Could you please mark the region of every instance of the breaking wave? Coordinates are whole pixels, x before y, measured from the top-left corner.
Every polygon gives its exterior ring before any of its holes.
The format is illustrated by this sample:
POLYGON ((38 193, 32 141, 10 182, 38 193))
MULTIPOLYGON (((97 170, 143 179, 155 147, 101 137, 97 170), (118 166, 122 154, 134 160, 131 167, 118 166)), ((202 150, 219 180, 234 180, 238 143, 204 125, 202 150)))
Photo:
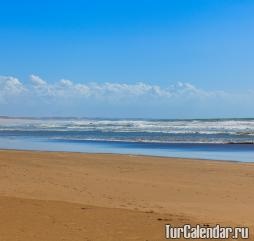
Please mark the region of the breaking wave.
POLYGON ((236 143, 243 144, 241 143, 252 144, 254 141, 254 119, 224 119, 190 120, 149 120, 117 119, 113 120, 105 119, 53 119, 34 119, 0 118, 0 134, 3 136, 32 136, 40 138, 45 138, 53 140, 78 141, 117 141, 163 143, 229 143, 231 144, 236 143))

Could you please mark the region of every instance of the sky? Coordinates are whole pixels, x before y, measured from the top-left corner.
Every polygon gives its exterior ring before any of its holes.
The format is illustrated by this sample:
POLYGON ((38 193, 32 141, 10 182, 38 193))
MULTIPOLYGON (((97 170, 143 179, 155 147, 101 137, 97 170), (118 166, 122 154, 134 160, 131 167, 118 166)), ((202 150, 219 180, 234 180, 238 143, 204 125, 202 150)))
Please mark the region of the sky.
POLYGON ((145 0, 101 1, 97 0, 28 1, 0 1, 0 115, 19 116, 55 116, 145 118, 215 118, 254 117, 254 30, 254 2, 249 0, 145 0))

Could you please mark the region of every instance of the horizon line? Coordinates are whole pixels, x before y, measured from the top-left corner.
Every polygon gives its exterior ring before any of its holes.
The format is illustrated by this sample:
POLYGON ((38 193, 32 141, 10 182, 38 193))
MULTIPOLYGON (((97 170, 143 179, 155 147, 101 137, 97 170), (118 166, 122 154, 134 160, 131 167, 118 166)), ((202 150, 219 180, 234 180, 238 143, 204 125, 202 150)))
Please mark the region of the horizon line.
POLYGON ((44 119, 94 119, 113 120, 241 120, 254 119, 254 117, 225 117, 197 118, 156 118, 150 117, 152 118, 145 117, 147 118, 131 117, 110 117, 112 118, 106 117, 88 117, 82 116, 84 117, 74 116, 28 116, 16 116, 4 115, 0 115, 0 119, 29 119, 33 120, 44 119))

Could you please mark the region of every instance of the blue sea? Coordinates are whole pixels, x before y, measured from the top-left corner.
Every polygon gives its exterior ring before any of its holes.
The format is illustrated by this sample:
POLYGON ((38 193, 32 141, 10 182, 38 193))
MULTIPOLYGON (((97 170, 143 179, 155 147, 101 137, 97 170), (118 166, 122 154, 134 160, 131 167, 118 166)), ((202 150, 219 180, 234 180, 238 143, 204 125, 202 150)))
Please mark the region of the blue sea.
POLYGON ((45 150, 52 151, 70 151, 92 153, 108 153, 131 154, 176 157, 197 158, 201 159, 224 160, 250 162, 254 162, 254 119, 193 119, 189 120, 121 119, 98 119, 76 118, 14 118, 0 117, 0 149, 7 149, 45 150))

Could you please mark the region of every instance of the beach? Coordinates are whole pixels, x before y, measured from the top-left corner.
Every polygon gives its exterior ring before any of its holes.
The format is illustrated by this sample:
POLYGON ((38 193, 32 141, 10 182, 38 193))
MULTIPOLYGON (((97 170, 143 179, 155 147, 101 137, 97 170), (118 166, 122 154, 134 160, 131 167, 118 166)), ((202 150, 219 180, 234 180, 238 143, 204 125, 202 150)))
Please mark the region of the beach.
POLYGON ((1 1, 0 8, 1 52, 0 69, 0 241, 155 241, 178 240, 254 240, 254 70, 253 66, 254 60, 254 1, 222 1, 218 0, 196 1, 183 0, 175 1, 14 1, 1 1))
POLYGON ((0 150, 0 213, 1 217, 0 232, 0 240, 10 241, 37 240, 96 240, 122 241, 129 240, 147 240, 151 241, 164 240, 164 224, 179 226, 186 224, 191 224, 233 226, 246 226, 250 228, 250 240, 254 240, 252 235, 254 226, 253 216, 254 212, 254 163, 227 162, 146 156, 104 154, 91 154, 63 152, 51 152, 0 150))

